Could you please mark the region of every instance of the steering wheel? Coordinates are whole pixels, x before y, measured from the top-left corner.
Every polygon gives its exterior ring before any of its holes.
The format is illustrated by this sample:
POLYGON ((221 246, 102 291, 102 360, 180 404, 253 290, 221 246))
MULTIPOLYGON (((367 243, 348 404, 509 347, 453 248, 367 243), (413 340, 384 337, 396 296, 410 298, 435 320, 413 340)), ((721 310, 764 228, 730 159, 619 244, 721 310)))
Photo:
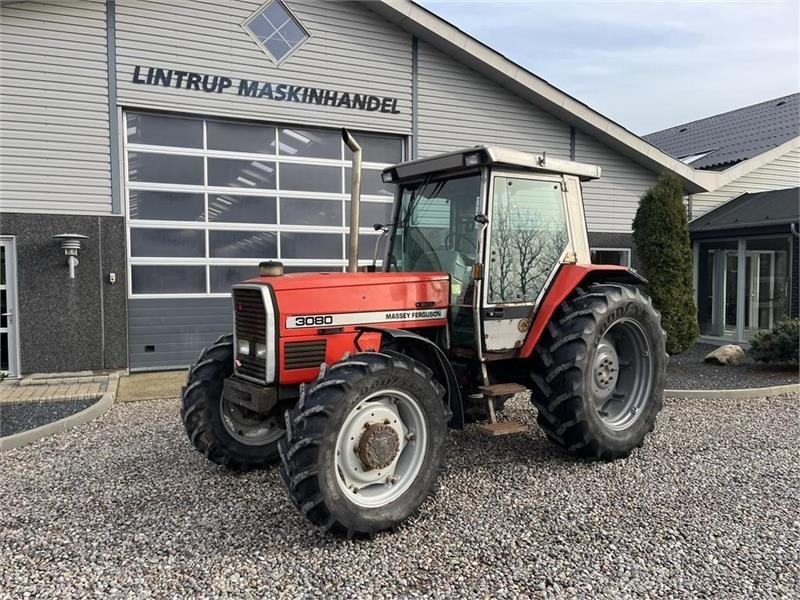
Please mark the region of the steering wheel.
POLYGON ((471 250, 477 251, 477 244, 475 239, 463 234, 459 234, 455 232, 449 232, 444 239, 444 245, 448 250, 461 252, 462 254, 466 254, 465 249, 463 243, 464 241, 468 242, 471 250))
POLYGON ((414 263, 413 270, 417 272, 423 272, 428 271, 433 272, 437 272, 442 270, 437 253, 433 250, 425 250, 414 263))

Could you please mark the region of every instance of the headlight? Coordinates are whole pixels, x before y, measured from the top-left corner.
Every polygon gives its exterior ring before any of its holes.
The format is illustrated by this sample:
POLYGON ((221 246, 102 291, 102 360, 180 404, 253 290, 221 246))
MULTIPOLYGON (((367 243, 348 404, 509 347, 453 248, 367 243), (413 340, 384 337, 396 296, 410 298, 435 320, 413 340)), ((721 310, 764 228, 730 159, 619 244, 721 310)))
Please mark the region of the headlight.
POLYGON ((256 353, 256 357, 260 359, 264 359, 267 353, 266 344, 256 343, 255 348, 256 353))
POLYGON ((467 167, 480 165, 481 159, 481 153, 479 152, 469 154, 464 155, 464 163, 467 167))
POLYGON ((243 340, 239 339, 237 343, 237 351, 239 355, 250 355, 250 344, 248 340, 243 340))

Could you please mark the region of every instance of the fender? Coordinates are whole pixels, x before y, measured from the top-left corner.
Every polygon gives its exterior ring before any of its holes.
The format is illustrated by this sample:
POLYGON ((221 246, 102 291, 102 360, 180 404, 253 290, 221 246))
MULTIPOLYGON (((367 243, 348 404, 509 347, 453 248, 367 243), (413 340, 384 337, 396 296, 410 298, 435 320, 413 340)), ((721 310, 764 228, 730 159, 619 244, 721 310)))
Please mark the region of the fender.
MULTIPOLYGON (((464 425, 463 403, 460 388, 451 364, 443 350, 430 340, 415 333, 402 329, 395 329, 366 326, 357 326, 356 330, 367 332, 378 332, 398 343, 414 349, 423 354, 428 354, 436 359, 432 361, 421 361, 433 371, 438 381, 445 387, 448 400, 448 404, 451 414, 449 424, 451 428, 463 429, 464 425)), ((357 348, 359 335, 355 340, 357 348)))
POLYGON ((535 319, 528 336, 520 351, 519 358, 526 358, 531 355, 544 329, 547 325, 556 309, 578 286, 605 282, 626 283, 636 285, 643 285, 647 283, 646 279, 635 270, 628 267, 613 265, 606 265, 564 264, 560 268, 535 315, 535 319))

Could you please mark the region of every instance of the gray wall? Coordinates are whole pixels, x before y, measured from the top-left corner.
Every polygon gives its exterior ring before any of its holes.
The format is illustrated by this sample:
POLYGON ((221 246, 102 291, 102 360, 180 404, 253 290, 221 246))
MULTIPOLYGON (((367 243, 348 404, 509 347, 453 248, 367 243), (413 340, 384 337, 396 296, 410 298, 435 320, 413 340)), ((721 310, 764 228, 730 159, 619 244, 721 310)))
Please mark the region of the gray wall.
POLYGON ((409 133, 411 128, 411 53, 410 36, 355 2, 307 0, 286 0, 287 5, 310 33, 311 38, 277 68, 241 25, 265 0, 117 0, 117 50, 118 102, 124 105, 281 122, 360 128, 388 132, 409 133), (265 82, 284 83, 398 98, 399 115, 237 96, 233 88, 217 93, 134 84, 132 78, 135 65, 170 68, 265 82))
POLYGON ((231 300, 227 298, 166 299, 132 299, 129 305, 130 367, 135 370, 182 368, 195 362, 200 350, 211 345, 219 336, 232 332, 232 309, 231 300))
POLYGON ((646 169, 624 156, 601 144, 581 131, 577 131, 575 160, 601 166, 601 177, 597 180, 583 183, 583 193, 585 205, 585 212, 589 230, 593 231, 630 233, 632 229, 632 223, 639 205, 640 198, 657 181, 657 174, 646 169))
POLYGON ((0 23, 0 38, 2 106, 0 113, 0 130, 2 134, 2 152, 0 156, 0 211, 93 214, 111 213, 111 186, 107 91, 105 5, 104 0, 51 0, 2 5, 0 23))
POLYGON ((0 235, 16 235, 21 367, 22 373, 125 368, 127 364, 125 253, 124 220, 120 217, 50 215, 35 215, 16 213, 3 213, 0 217, 0 235), (84 241, 74 279, 69 279, 65 254, 51 236, 65 232, 83 234, 90 238, 84 241), (111 284, 107 277, 113 271, 116 275, 116 284, 111 284))
MULTIPOLYGON (((429 45, 421 42, 419 46, 419 149, 421 157, 483 143, 491 143, 531 152, 543 152, 559 158, 570 159, 570 126, 429 45)), ((646 169, 580 131, 576 131, 574 142, 574 160, 600 165, 603 174, 599 180, 585 183, 583 187, 588 227, 592 231, 615 232, 629 232, 641 195, 656 182, 656 174, 646 169)))
POLYGON ((419 42, 419 150, 422 157, 484 143, 496 144, 530 152, 544 152, 560 158, 569 158, 570 142, 570 127, 478 73, 453 59, 429 44, 419 42))

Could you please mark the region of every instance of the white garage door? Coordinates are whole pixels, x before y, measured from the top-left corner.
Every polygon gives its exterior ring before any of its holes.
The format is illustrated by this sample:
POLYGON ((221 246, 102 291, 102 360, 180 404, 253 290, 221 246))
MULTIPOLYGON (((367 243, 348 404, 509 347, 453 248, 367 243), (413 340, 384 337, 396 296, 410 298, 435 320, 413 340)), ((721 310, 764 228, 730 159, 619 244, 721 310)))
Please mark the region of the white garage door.
MULTIPOLYGON (((350 153, 345 147, 338 130, 298 127, 131 112, 126 114, 125 158, 128 229, 129 287, 130 298, 226 297, 232 284, 254 276, 259 260, 280 259, 288 271, 342 270, 346 264, 347 227, 349 223, 350 153)), ((393 189, 380 181, 380 169, 403 159, 404 137, 354 132, 364 149, 364 173, 362 189, 361 263, 370 263, 376 238, 373 223, 389 223, 393 189)))

